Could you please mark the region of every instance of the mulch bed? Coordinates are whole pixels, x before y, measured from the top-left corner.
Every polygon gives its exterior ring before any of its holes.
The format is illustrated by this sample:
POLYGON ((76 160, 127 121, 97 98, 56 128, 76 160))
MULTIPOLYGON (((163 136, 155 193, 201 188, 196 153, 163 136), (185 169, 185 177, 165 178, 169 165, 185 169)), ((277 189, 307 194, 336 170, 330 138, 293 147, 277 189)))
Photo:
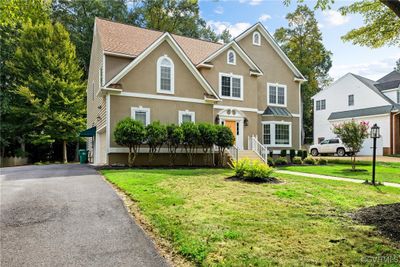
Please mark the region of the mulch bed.
POLYGON ((385 236, 395 241, 400 242, 400 203, 393 204, 379 205, 371 207, 363 208, 350 215, 352 218, 361 223, 374 226, 385 236))
POLYGON ((226 180, 224 181, 237 181, 251 183, 255 183, 260 184, 264 183, 277 184, 283 183, 282 181, 274 177, 262 178, 257 178, 247 179, 249 178, 244 179, 243 177, 232 176, 224 179, 226 180))

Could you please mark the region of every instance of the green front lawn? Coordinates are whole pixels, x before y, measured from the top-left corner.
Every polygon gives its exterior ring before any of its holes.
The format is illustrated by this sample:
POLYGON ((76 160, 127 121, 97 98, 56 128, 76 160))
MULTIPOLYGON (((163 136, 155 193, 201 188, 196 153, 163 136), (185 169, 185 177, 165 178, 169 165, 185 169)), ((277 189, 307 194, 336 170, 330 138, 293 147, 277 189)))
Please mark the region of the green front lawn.
POLYGON ((398 255, 400 251, 393 242, 381 236, 369 226, 360 225, 349 218, 348 213, 363 207, 400 201, 400 189, 385 187, 374 187, 360 184, 275 174, 285 182, 281 184, 253 184, 234 181, 226 181, 225 178, 233 175, 232 171, 223 169, 145 169, 134 170, 106 170, 102 171, 108 180, 126 192, 135 201, 143 215, 154 228, 158 235, 170 241, 176 251, 194 263, 200 265, 226 266, 307 265, 363 265, 366 256, 398 255))
MULTIPOLYGON (((359 179, 364 180, 368 179, 370 182, 372 177, 372 165, 357 165, 355 169, 363 169, 368 171, 366 172, 354 172, 350 171, 352 165, 348 164, 330 164, 325 166, 289 166, 281 167, 280 169, 300 172, 318 174, 349 178, 359 179)), ((376 177, 377 181, 383 182, 387 182, 400 183, 400 163, 378 163, 376 166, 376 177)))

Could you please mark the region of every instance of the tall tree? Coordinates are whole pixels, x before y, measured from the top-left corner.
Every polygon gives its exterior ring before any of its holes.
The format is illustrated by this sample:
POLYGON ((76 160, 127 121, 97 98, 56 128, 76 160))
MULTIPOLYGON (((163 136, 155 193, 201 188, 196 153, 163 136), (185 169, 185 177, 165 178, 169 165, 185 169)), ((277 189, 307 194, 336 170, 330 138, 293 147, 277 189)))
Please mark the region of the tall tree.
POLYGON ((394 69, 395 70, 399 72, 400 72, 400 58, 396 61, 396 65, 394 69))
POLYGON ((322 36, 317 24, 313 11, 309 9, 306 5, 299 5, 293 13, 287 14, 286 18, 289 24, 287 28, 280 28, 276 30, 274 37, 288 56, 308 81, 302 84, 301 92, 303 103, 303 116, 304 134, 307 139, 312 137, 313 119, 313 110, 311 97, 319 91, 321 87, 326 85, 331 81, 328 72, 332 65, 331 58, 331 52, 326 49, 322 42, 322 36))
MULTIPOLYGON (((400 0, 365 0, 361 1, 356 1, 348 6, 343 6, 340 10, 343 15, 352 14, 359 14, 363 17, 364 25, 359 28, 350 31, 341 38, 345 41, 350 41, 356 44, 373 48, 381 47, 385 45, 394 46, 400 46, 400 0)), ((330 8, 334 1, 335 0, 316 0, 315 8, 323 10, 330 8)), ((293 1, 289 0, 282 0, 287 6, 293 1)), ((304 0, 296 0, 300 3, 304 2, 304 0)))
MULTIPOLYGON (((190 37, 199 38, 211 41, 218 41, 222 37, 218 35, 207 25, 205 20, 200 17, 198 1, 196 0, 189 1, 185 0, 149 0, 141 2, 133 8, 129 18, 134 24, 151 29, 170 32, 190 37)), ((228 32, 223 35, 225 36, 230 33, 228 32)))
MULTIPOLYGON (((13 60, 6 62, 16 79, 15 86, 17 91, 23 100, 16 107, 20 114, 24 114, 24 117, 30 119, 29 129, 27 133, 35 143, 52 143, 57 140, 63 142, 63 161, 67 162, 67 142, 75 139, 84 126, 85 120, 84 83, 80 80, 83 74, 76 58, 75 47, 70 41, 68 33, 60 23, 52 24, 49 20, 34 24, 29 21, 23 25, 19 42, 13 60)), ((21 122, 14 122, 17 126, 21 122)))
POLYGON ((91 47, 92 42, 94 21, 96 16, 121 22, 127 22, 128 16, 128 8, 125 0, 56 0, 52 0, 52 16, 53 20, 58 21, 67 29, 70 34, 71 41, 75 44, 77 56, 82 67, 84 68, 86 77, 89 68, 91 47))
POLYGON ((16 109, 15 104, 21 101, 20 96, 15 91, 15 77, 6 62, 13 60, 20 38, 21 29, 22 25, 28 21, 35 23, 39 21, 47 20, 50 12, 49 5, 42 0, 33 0, 29 1, 23 0, 10 0, 6 1, 0 1, 0 140, 1 156, 4 156, 6 148, 15 143, 20 143, 23 153, 25 149, 25 144, 26 134, 29 129, 30 122, 30 118, 16 109))

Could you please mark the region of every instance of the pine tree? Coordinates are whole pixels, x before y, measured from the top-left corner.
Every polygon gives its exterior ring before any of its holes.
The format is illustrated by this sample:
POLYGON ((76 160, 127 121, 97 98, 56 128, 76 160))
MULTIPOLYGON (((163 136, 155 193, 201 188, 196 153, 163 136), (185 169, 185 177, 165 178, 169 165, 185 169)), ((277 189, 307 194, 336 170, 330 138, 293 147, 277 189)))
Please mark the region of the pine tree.
POLYGON ((74 45, 70 41, 68 33, 62 25, 58 23, 52 24, 49 20, 34 24, 29 21, 23 25, 20 40, 13 59, 7 63, 16 78, 15 87, 24 102, 16 103, 15 109, 19 114, 23 114, 30 123, 28 133, 33 143, 39 144, 63 141, 63 161, 67 163, 67 142, 77 139, 79 131, 83 129, 85 122, 84 84, 81 80, 83 73, 80 68, 76 57, 74 45))

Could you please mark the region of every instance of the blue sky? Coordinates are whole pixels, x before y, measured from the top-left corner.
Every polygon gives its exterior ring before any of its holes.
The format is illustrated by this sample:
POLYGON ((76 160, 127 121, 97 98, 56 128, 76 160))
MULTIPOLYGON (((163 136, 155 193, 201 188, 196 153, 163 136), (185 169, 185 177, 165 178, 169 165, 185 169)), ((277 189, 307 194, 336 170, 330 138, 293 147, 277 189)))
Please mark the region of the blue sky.
MULTIPOLYGON (((335 79, 339 78, 345 74, 351 72, 375 80, 392 71, 396 61, 400 56, 400 49, 395 47, 383 47, 378 49, 374 49, 358 46, 348 42, 343 42, 340 37, 350 30, 363 25, 362 18, 358 15, 352 15, 344 17, 339 14, 337 10, 340 6, 348 5, 352 1, 336 1, 331 10, 323 11, 316 11, 316 17, 322 33, 325 47, 333 53, 332 59, 333 64, 329 74, 335 79)), ((217 1, 211 0, 202 0, 199 2, 201 15, 214 30, 221 33, 223 29, 228 28, 233 36, 238 34, 260 20, 272 35, 277 28, 288 25, 285 17, 287 13, 291 12, 296 8, 297 0, 292 0, 293 3, 288 7, 284 6, 282 0, 221 0, 217 1)), ((304 1, 309 7, 314 7, 315 1, 304 1)))

